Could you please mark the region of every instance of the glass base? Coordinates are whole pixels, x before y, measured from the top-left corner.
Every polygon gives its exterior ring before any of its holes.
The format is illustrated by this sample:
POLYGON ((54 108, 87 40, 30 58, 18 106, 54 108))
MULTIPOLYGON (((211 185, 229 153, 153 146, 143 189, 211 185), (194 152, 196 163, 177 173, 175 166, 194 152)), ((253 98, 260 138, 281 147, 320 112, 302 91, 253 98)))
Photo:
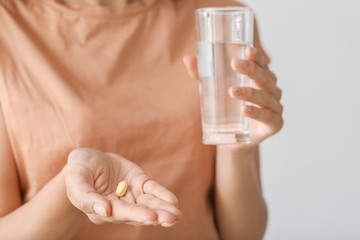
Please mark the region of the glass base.
POLYGON ((210 145, 229 144, 247 144, 251 142, 251 141, 250 137, 248 133, 203 133, 203 144, 210 145))

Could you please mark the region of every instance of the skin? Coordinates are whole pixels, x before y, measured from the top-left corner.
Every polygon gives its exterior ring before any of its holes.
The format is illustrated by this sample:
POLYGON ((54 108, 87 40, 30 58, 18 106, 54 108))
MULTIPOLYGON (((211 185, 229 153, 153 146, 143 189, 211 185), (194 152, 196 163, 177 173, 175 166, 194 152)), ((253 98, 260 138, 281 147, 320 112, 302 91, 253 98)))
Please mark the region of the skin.
MULTIPOLYGON (((50 239, 71 239, 88 217, 95 225, 107 222, 116 223, 124 223, 137 226, 150 225, 161 225, 168 228, 181 220, 182 213, 178 208, 178 200, 172 193, 146 175, 140 168, 133 163, 118 155, 109 153, 103 153, 93 149, 77 149, 70 153, 68 162, 61 172, 43 187, 29 202, 22 204, 16 167, 10 150, 8 138, 2 133, 0 139, 1 153, 0 164, 2 165, 0 177, 0 192, 2 197, 0 201, 0 239, 50 239), (128 189, 124 197, 118 198, 115 194, 116 185, 123 179, 128 183, 128 189), (20 223, 22 226, 21 231, 17 231, 20 223)), ((2 114, 0 120, 1 133, 6 132, 2 114)))
POLYGON ((107 153, 103 153, 94 149, 77 149, 70 153, 67 168, 66 184, 67 188, 67 195, 71 203, 77 208, 85 213, 91 221, 97 224, 101 224, 106 222, 117 223, 126 223, 137 226, 146 225, 157 225, 161 224, 166 227, 172 226, 175 222, 180 220, 182 214, 178 207, 178 201, 176 196, 146 175, 143 170, 133 163, 116 154, 107 153), (126 181, 129 187, 124 196, 120 198, 116 196, 115 189, 120 181, 126 181))
MULTIPOLYGON (((182 214, 178 207, 177 198, 169 191, 154 181, 132 162, 118 155, 110 153, 103 153, 94 149, 76 149, 69 155, 68 162, 59 174, 49 182, 28 203, 22 204, 17 172, 1 110, 0 113, 0 181, 0 239, 50 239, 71 239, 87 218, 97 224, 108 222, 115 223, 123 223, 139 226, 152 224, 170 227, 180 220, 182 214), (125 180, 129 187, 125 197, 117 198, 114 194, 117 185, 120 180, 125 180), (20 223, 22 231, 17 231, 20 223)), ((232 64, 234 71, 247 75, 254 80, 254 88, 244 88, 234 87, 229 90, 229 95, 235 99, 249 101, 256 106, 247 106, 241 111, 253 120, 251 132, 252 143, 244 145, 222 145, 217 147, 216 169, 214 189, 215 211, 217 225, 221 239, 262 239, 265 230, 267 218, 266 205, 262 195, 259 168, 259 143, 279 131, 283 124, 281 98, 281 91, 276 85, 276 76, 268 69, 268 60, 261 48, 259 41, 255 39, 255 48, 248 48, 246 53, 248 60, 233 59, 232 64)), ((112 7, 122 6, 131 2, 121 1, 63 0, 66 5, 102 5, 112 7)), ((194 79, 198 79, 196 57, 187 55, 183 61, 189 73, 194 79)))
MULTIPOLYGON (((257 105, 249 106, 245 106, 242 110, 243 114, 252 119, 251 130, 251 143, 239 145, 217 145, 217 151, 215 177, 215 210, 217 226, 222 239, 262 239, 266 228, 267 220, 267 208, 262 194, 259 165, 259 145, 262 141, 278 132, 283 127, 283 121, 282 117, 283 107, 280 102, 281 96, 281 91, 276 84, 277 80, 275 75, 268 67, 269 60, 262 50, 259 40, 256 33, 255 44, 258 48, 247 47, 246 52, 247 60, 233 59, 231 64, 234 71, 249 76, 253 81, 253 87, 233 87, 229 89, 229 95, 233 98, 239 100, 244 100, 257 105)), ((185 56, 183 60, 186 67, 189 73, 194 79, 198 79, 197 64, 196 56, 185 56)))

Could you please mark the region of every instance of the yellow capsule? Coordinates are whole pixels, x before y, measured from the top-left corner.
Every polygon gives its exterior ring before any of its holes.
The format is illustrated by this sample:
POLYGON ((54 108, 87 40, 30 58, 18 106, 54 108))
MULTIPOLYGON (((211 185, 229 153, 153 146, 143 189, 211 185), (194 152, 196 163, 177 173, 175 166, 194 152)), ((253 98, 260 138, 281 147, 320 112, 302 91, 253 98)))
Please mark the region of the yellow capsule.
POLYGON ((116 189, 116 192, 117 196, 121 197, 124 196, 127 190, 127 183, 125 181, 121 181, 118 185, 116 189))

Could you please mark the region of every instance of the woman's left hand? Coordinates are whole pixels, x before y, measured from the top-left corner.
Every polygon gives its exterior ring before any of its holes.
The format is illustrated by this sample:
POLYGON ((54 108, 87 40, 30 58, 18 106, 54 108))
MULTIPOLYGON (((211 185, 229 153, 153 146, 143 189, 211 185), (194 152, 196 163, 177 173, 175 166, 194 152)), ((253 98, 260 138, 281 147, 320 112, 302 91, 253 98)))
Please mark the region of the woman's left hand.
MULTIPOLYGON (((276 85, 277 79, 274 73, 269 70, 266 58, 262 52, 255 48, 247 47, 246 52, 247 60, 233 59, 231 63, 233 70, 247 76, 253 80, 253 87, 232 87, 229 91, 230 96, 235 99, 246 101, 252 103, 252 105, 246 105, 242 110, 243 114, 247 116, 253 120, 251 124, 251 144, 232 144, 227 146, 231 151, 236 152, 252 149, 257 146, 262 141, 278 132, 283 127, 283 120, 282 115, 283 111, 283 107, 280 101, 282 93, 281 89, 276 85)), ((184 56, 184 63, 191 77, 198 79, 197 58, 192 56, 184 56)))

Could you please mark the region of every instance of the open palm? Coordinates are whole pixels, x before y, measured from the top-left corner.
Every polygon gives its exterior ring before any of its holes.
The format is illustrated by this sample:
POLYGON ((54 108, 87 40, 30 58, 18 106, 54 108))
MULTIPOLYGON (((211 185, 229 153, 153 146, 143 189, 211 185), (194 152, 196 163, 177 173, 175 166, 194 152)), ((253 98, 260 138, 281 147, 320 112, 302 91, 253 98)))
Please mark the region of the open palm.
POLYGON ((73 151, 68 158, 66 182, 68 197, 72 204, 86 214, 92 222, 98 224, 106 222, 119 223, 125 223, 133 225, 161 225, 166 227, 171 226, 176 222, 180 220, 182 214, 178 207, 178 201, 175 195, 149 177, 142 169, 132 162, 116 154, 108 153, 103 153, 94 149, 86 149, 82 148, 73 151), (125 195, 120 198, 115 194, 116 187, 120 181, 126 181, 128 184, 128 189, 125 195))

